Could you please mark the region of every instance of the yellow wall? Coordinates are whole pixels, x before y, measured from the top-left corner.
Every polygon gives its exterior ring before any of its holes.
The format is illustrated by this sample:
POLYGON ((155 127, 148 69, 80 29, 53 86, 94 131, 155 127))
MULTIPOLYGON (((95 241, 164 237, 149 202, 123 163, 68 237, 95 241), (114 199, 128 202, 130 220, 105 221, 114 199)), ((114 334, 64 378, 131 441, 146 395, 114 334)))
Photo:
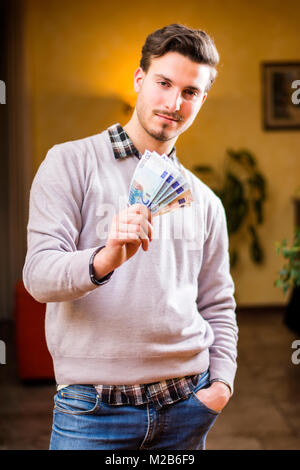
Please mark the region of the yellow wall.
POLYGON ((167 3, 155 0, 143 8, 138 0, 106 2, 95 0, 50 0, 26 0, 26 41, 31 89, 33 158, 35 171, 49 148, 57 143, 97 133, 116 121, 125 124, 129 116, 123 112, 123 99, 132 99, 133 73, 139 62, 141 48, 147 34, 166 24, 178 22, 206 30, 214 39, 221 56, 219 75, 195 123, 177 142, 178 153, 183 164, 190 168, 196 163, 222 164, 226 148, 249 148, 258 159, 260 168, 268 180, 268 199, 266 207, 266 222, 260 231, 265 251, 265 264, 258 268, 249 261, 247 245, 242 245, 242 263, 232 273, 236 282, 237 300, 240 305, 270 304, 283 303, 287 300, 279 290, 272 286, 282 260, 276 256, 274 246, 276 241, 286 237, 291 238, 294 223, 291 197, 300 182, 300 131, 264 132, 261 122, 261 88, 260 65, 261 61, 299 60, 300 43, 299 36, 300 2, 292 0, 254 0, 192 0, 173 0, 167 3))

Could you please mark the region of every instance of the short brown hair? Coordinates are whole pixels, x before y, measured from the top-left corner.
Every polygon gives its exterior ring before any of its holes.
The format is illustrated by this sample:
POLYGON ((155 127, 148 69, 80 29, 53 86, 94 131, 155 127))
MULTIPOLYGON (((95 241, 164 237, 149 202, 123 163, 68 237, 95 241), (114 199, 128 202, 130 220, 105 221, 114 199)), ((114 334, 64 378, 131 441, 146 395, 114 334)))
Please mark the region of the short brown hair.
POLYGON ((188 27, 180 24, 171 24, 155 31, 148 36, 142 49, 142 55, 140 63, 140 67, 146 72, 148 71, 152 57, 156 58, 164 55, 168 52, 177 52, 189 58, 195 62, 211 66, 210 79, 206 87, 205 92, 210 89, 217 75, 216 67, 219 62, 219 54, 213 41, 206 32, 188 27))

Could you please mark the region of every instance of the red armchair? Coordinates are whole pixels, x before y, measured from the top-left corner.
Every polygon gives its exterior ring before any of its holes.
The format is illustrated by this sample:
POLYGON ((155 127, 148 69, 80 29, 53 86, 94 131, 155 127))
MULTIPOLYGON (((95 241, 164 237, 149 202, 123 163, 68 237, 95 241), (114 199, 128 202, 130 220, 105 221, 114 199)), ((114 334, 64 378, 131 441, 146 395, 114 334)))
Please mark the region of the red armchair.
POLYGON ((37 302, 26 290, 22 281, 18 281, 15 290, 15 317, 16 347, 18 371, 19 378, 23 380, 44 379, 54 379, 54 372, 52 359, 46 345, 44 324, 45 320, 45 314, 46 304, 37 302))

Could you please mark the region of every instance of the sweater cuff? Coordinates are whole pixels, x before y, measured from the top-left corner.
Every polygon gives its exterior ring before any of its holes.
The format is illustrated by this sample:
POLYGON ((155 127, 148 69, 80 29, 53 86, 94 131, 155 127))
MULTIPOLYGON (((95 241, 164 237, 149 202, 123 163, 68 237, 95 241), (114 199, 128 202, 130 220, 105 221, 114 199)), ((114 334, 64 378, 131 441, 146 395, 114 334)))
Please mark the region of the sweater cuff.
POLYGON ((217 378, 216 378, 211 380, 210 379, 210 384, 212 384, 214 382, 221 382, 228 386, 228 387, 230 391, 230 393, 231 397, 233 392, 231 387, 225 380, 217 378))
POLYGON ((219 380, 223 382, 229 386, 231 390, 231 395, 233 394, 234 388, 234 380, 236 372, 237 367, 236 363, 232 362, 228 360, 219 358, 211 357, 210 360, 210 382, 219 380))
POLYGON ((111 277, 114 272, 114 270, 109 273, 105 276, 100 279, 97 279, 94 272, 94 264, 93 266, 94 259, 96 255, 101 249, 105 248, 105 245, 98 248, 93 252, 89 262, 89 272, 90 278, 93 284, 97 285, 97 286, 105 284, 109 281, 111 277))

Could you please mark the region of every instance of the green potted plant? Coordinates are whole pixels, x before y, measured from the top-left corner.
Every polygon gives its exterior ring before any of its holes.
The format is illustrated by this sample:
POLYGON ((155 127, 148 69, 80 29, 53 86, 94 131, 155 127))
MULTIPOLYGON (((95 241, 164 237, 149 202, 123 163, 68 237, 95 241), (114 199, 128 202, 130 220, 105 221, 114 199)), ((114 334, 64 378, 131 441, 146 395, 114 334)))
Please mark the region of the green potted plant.
POLYGON ((275 280, 275 286, 282 288, 284 295, 292 288, 300 286, 300 228, 296 226, 293 242, 289 247, 286 238, 281 243, 277 242, 276 245, 276 249, 277 255, 282 255, 286 261, 279 273, 279 278, 275 280))
POLYGON ((263 208, 266 197, 266 181, 259 169, 254 155, 248 150, 243 149, 236 151, 227 148, 223 168, 220 173, 212 167, 207 165, 197 165, 193 167, 193 171, 201 177, 221 199, 226 213, 228 232, 230 239, 230 258, 232 268, 236 265, 239 259, 238 244, 234 239, 234 235, 244 232, 249 240, 249 244, 250 256, 253 262, 258 264, 263 262, 263 249, 259 237, 257 228, 264 221, 263 208))
POLYGON ((282 289, 285 295, 290 291, 292 291, 290 299, 285 312, 284 323, 292 330, 300 334, 300 227, 296 227, 292 244, 290 246, 285 238, 282 242, 276 244, 276 251, 278 255, 282 255, 285 261, 283 266, 279 273, 279 277, 275 280, 274 285, 282 289))

